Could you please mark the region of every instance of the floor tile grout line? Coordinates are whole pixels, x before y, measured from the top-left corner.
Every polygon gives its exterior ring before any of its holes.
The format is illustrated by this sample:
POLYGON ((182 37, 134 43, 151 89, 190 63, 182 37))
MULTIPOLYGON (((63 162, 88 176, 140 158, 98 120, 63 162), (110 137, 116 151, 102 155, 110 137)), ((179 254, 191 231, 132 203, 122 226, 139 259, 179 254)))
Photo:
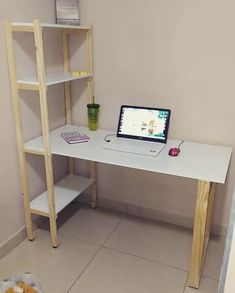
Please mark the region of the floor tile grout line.
MULTIPOLYGON (((120 219, 120 220, 117 224, 112 231, 109 236, 102 245, 99 246, 99 248, 96 253, 90 261, 85 267, 72 284, 68 290, 67 293, 69 293, 74 285, 81 277, 87 269, 91 264, 100 251, 104 248, 120 253, 131 256, 148 261, 152 263, 160 264, 161 265, 187 273, 187 275, 189 274, 188 271, 166 264, 149 259, 143 257, 128 253, 118 250, 107 247, 105 245, 110 238, 120 225, 121 223, 125 218, 126 217, 124 217, 120 219)), ((186 278, 186 281, 184 285, 184 289, 182 290, 185 290, 188 278, 186 278)), ((84 242, 95 245, 87 241, 82 240, 80 240, 84 242)), ((78 239, 74 238, 70 236, 70 237, 79 241, 81 241, 78 239)), ((67 236, 63 234, 64 236, 69 237, 67 236)), ((99 245, 95 244, 97 246, 99 245)), ((184 293, 184 292, 185 291, 181 292, 184 293)))
POLYGON ((102 245, 100 246, 105 247, 105 245, 114 233, 118 228, 123 220, 125 219, 123 218, 121 218, 119 222, 117 224, 113 229, 107 238, 102 244, 102 245))
POLYGON ((184 286, 183 292, 181 293, 185 293, 187 287, 189 276, 189 271, 184 285, 184 286))
POLYGON ((88 241, 81 240, 71 236, 66 236, 65 234, 61 233, 63 236, 68 237, 69 237, 78 241, 81 241, 87 243, 91 245, 95 245, 99 247, 97 251, 93 257, 90 261, 84 268, 82 271, 75 280, 67 291, 67 293, 69 293, 74 285, 80 278, 86 270, 88 267, 93 261, 97 255, 104 246, 105 243, 109 240, 112 235, 116 230, 122 221, 123 221, 124 217, 121 217, 119 221, 110 234, 106 240, 103 244, 104 245, 99 245, 92 243, 88 241))
POLYGON ((92 263, 94 259, 100 251, 102 248, 102 246, 100 246, 95 254, 84 268, 80 273, 76 279, 72 284, 67 291, 67 293, 69 293, 75 284, 80 278, 86 270, 91 263, 92 263))
POLYGON ((77 241, 85 243, 91 245, 99 247, 103 247, 102 246, 101 244, 97 244, 97 243, 86 240, 79 238, 78 238, 74 236, 65 234, 62 232, 59 233, 64 237, 67 237, 77 241))
MULTIPOLYGON (((98 254, 103 248, 117 252, 130 256, 136 257, 140 259, 142 259, 149 262, 159 264, 164 266, 167 267, 181 271, 187 273, 187 276, 182 293, 185 293, 186 287, 187 289, 187 284, 188 280, 189 272, 179 268, 166 264, 154 261, 154 260, 147 259, 139 256, 127 253, 107 247, 103 246, 99 246, 98 250, 81 272, 76 279, 72 284, 67 291, 67 293, 69 293, 75 284, 81 277, 94 260, 98 254)), ((120 223, 122 220, 121 218, 120 223)))
POLYGON ((63 232, 58 232, 65 237, 68 237, 73 239, 79 241, 87 243, 91 245, 93 245, 101 247, 105 247, 105 243, 109 240, 112 235, 116 230, 122 221, 123 220, 122 217, 119 221, 110 233, 110 234, 106 240, 101 244, 98 244, 94 242, 82 239, 74 236, 68 235, 67 234, 63 232))
MULTIPOLYGON (((188 272, 188 271, 172 265, 163 263, 159 261, 150 259, 145 257, 140 256, 135 254, 129 253, 122 250, 116 249, 111 247, 105 246, 106 243, 110 238, 124 219, 125 218, 121 219, 120 220, 119 222, 113 230, 110 235, 105 241, 103 244, 97 244, 97 243, 86 240, 69 235, 67 235, 62 232, 59 233, 65 237, 67 237, 72 239, 78 241, 89 244, 89 245, 93 245, 101 248, 105 248, 118 252, 128 255, 140 258, 141 259, 145 259, 143 260, 149 261, 170 267, 176 269, 180 270, 184 272, 188 272)), ((203 275, 200 277, 205 278, 214 281, 219 281, 219 279, 215 278, 205 275, 201 274, 203 275)))
MULTIPOLYGON (((113 248, 104 245, 109 240, 112 235, 116 230, 121 223, 125 218, 126 217, 124 217, 120 219, 120 220, 117 224, 113 230, 110 234, 110 235, 104 243, 103 245, 88 241, 87 240, 79 239, 70 235, 67 235, 62 232, 59 233, 65 237, 67 237, 72 239, 76 241, 78 241, 91 245, 98 247, 97 253, 95 255, 87 266, 91 263, 98 253, 102 248, 108 249, 116 252, 131 256, 136 257, 143 260, 158 264, 174 269, 176 269, 183 272, 188 273, 188 276, 185 284, 183 293, 184 293, 187 287, 187 283, 189 275, 189 271, 176 267, 172 265, 167 264, 154 260, 137 255, 113 248)), ((205 278, 214 281, 219 281, 218 279, 204 275, 202 275, 202 278, 205 278)), ((72 285, 69 290, 70 290, 80 277, 83 272, 78 276, 78 277, 74 283, 72 285)))
POLYGON ((116 252, 124 254, 130 256, 138 258, 143 260, 148 261, 152 263, 158 264, 174 269, 187 273, 189 273, 189 271, 187 270, 182 269, 172 265, 167 264, 157 261, 150 259, 144 257, 129 253, 126 252, 121 250, 110 248, 112 247, 103 246, 102 248, 108 249, 116 252))
MULTIPOLYGON (((120 253, 130 256, 136 257, 140 259, 165 266, 171 268, 176 269, 183 272, 189 273, 188 270, 185 270, 175 266, 167 264, 154 260, 144 257, 134 254, 126 252, 122 250, 117 249, 106 246, 105 247, 105 243, 109 240, 110 237, 106 240, 104 244, 99 244, 92 242, 90 242, 86 240, 80 239, 70 235, 66 235, 61 232, 61 234, 65 237, 71 238, 72 239, 76 241, 78 241, 99 247, 99 251, 103 248, 114 251, 120 253)), ((115 229, 114 227, 114 229, 110 236, 113 234, 123 219, 122 218, 115 229)), ((215 281, 219 281, 218 280, 208 277, 203 276, 204 277, 215 281)))
MULTIPOLYGON (((161 262, 136 255, 131 253, 127 253, 121 250, 116 249, 105 246, 120 225, 124 220, 129 218, 130 215, 128 213, 121 216, 119 221, 115 226, 111 232, 109 234, 106 240, 101 244, 99 244, 78 238, 72 236, 68 236, 62 232, 60 233, 66 237, 70 237, 73 239, 87 243, 91 245, 95 245, 95 246, 99 247, 99 252, 101 248, 105 248, 132 256, 148 261, 170 267, 171 268, 179 270, 184 272, 188 272, 188 271, 172 265, 166 264, 161 262)), ((213 281, 218 281, 218 278, 211 277, 206 275, 202 275, 202 277, 209 279, 213 281)))

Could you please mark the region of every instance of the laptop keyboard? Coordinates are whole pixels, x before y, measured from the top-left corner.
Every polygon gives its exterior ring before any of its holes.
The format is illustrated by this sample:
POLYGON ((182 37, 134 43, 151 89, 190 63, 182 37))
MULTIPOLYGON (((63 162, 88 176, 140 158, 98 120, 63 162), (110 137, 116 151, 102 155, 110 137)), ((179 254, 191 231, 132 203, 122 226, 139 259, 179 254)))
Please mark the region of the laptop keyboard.
POLYGON ((121 138, 117 138, 109 142, 105 143, 104 148, 107 149, 123 152, 126 152, 136 154, 151 156, 157 156, 162 149, 164 148, 165 144, 161 143, 150 142, 144 141, 138 141, 129 139, 121 138))

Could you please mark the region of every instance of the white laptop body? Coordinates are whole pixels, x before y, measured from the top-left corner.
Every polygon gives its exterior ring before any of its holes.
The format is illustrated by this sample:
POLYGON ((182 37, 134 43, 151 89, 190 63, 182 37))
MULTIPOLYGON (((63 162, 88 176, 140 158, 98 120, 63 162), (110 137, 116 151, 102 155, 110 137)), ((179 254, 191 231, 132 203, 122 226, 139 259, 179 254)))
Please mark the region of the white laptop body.
POLYGON ((117 151, 149 156, 153 157, 158 155, 165 146, 167 141, 168 131, 171 111, 168 109, 163 109, 146 107, 142 107, 122 105, 121 107, 118 126, 117 132, 117 136, 114 138, 105 142, 103 146, 106 149, 117 151))

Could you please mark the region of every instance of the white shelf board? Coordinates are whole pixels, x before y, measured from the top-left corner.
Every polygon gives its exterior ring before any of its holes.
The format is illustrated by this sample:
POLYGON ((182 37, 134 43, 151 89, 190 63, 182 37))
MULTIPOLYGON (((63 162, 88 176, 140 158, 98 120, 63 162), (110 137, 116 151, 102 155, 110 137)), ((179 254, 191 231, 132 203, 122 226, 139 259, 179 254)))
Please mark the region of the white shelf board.
POLYGON ((91 28, 91 26, 83 26, 69 25, 57 24, 41 23, 41 26, 44 28, 48 28, 63 29, 68 29, 83 30, 90 30, 91 28))
MULTIPOLYGON (((87 30, 91 29, 91 26, 81 26, 69 25, 57 24, 41 23, 41 27, 46 28, 64 29, 87 30)), ((33 27, 33 23, 16 22, 12 22, 11 25, 15 27, 33 27)))
MULTIPOLYGON (((169 157, 168 152, 171 147, 175 147, 179 145, 180 141, 169 139, 162 152, 156 157, 151 157, 140 155, 109 150, 103 148, 105 142, 104 137, 109 134, 113 133, 113 131, 102 130, 90 131, 86 128, 72 125, 65 125, 50 132, 51 153, 71 157, 103 163, 126 167, 182 177, 219 183, 224 183, 226 178, 228 168, 232 152, 232 148, 228 147, 197 143, 185 141, 181 147, 181 151, 178 157, 169 157), (80 143, 71 145, 62 139, 60 134, 67 131, 78 131, 83 132, 89 136, 90 140, 85 143, 80 143)), ((25 151, 30 152, 44 152, 42 136, 37 138, 25 143, 25 151)))
MULTIPOLYGON (((93 179, 80 176, 72 175, 68 175, 60 181, 59 182, 55 184, 54 190, 55 194, 55 206, 56 214, 57 214, 61 211, 71 202, 90 186, 94 183, 93 179)), ((47 191, 46 191, 31 201, 30 206, 31 209, 36 210, 42 212, 49 213, 48 204, 48 196, 47 191)))
MULTIPOLYGON (((89 74, 78 76, 73 76, 71 72, 60 72, 58 73, 51 73, 46 75, 46 86, 48 86, 60 83, 84 78, 91 77, 91 75, 89 74)), ((27 77, 16 81, 20 85, 25 85, 23 84, 30 85, 39 85, 37 76, 32 76, 34 77, 27 77)))

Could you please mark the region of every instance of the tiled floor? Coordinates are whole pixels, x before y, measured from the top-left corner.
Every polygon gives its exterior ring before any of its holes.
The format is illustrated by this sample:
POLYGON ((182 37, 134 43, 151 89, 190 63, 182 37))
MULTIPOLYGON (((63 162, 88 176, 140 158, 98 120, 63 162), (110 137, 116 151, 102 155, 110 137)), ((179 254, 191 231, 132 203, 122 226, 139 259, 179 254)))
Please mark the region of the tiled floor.
POLYGON ((34 273, 38 278, 45 293, 126 293, 216 293, 217 291, 220 268, 223 254, 224 239, 215 237, 210 240, 201 282, 199 290, 187 288, 188 269, 191 247, 192 231, 170 225, 142 219, 98 208, 94 210, 73 202, 59 218, 59 231, 60 245, 57 249, 51 248, 47 223, 37 231, 37 238, 32 242, 25 240, 9 254, 0 260, 0 279, 28 271, 34 273))

